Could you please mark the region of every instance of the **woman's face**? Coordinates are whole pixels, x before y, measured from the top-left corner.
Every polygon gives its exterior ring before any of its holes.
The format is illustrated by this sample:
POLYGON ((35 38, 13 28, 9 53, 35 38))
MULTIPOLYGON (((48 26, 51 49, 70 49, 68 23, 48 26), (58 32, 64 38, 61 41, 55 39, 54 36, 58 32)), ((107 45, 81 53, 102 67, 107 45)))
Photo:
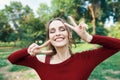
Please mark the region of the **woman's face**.
POLYGON ((49 26, 49 37, 51 41, 51 44, 55 47, 62 47, 68 44, 68 33, 65 26, 62 22, 58 20, 55 20, 51 22, 49 26))

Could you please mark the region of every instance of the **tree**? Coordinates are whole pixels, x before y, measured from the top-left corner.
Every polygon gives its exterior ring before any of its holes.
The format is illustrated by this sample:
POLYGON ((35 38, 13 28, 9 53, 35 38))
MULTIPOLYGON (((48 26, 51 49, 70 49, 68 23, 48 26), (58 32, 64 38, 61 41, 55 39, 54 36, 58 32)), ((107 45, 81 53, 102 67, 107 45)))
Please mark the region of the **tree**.
POLYGON ((4 34, 6 31, 4 31, 6 27, 7 23, 7 18, 1 10, 0 13, 0 41, 6 41, 6 39, 4 38, 6 38, 4 34))
POLYGON ((0 14, 3 16, 1 16, 1 20, 2 20, 5 22, 6 21, 6 23, 3 27, 2 25, 3 28, 1 33, 2 34, 0 35, 5 37, 1 37, 5 39, 1 40, 6 42, 18 40, 20 39, 19 35, 20 37, 20 32, 21 30, 20 29, 21 23, 27 19, 29 15, 32 11, 29 6, 26 5, 24 8, 20 2, 18 2, 14 1, 9 4, 11 5, 7 5, 6 4, 5 9, 2 10, 2 13, 5 15, 0 14), (7 19, 5 20, 2 19, 7 19))
POLYGON ((27 19, 21 22, 20 29, 20 35, 19 33, 20 38, 19 36, 20 40, 23 40, 21 41, 28 43, 25 45, 27 45, 34 42, 41 40, 43 43, 45 40, 45 26, 42 21, 38 18, 35 18, 35 17, 32 12, 27 19))
POLYGON ((118 7, 120 7, 119 3, 120 5, 120 0, 111 0, 113 1, 109 1, 110 13, 111 11, 110 15, 114 17, 114 19, 115 23, 117 20, 119 23, 120 19, 120 8, 118 7))
POLYGON ((12 22, 10 23, 13 24, 13 28, 17 31, 19 30, 19 24, 20 26, 19 21, 21 20, 25 18, 26 18, 27 14, 28 16, 31 11, 32 10, 28 7, 30 6, 25 6, 24 8, 20 2, 18 2, 14 1, 9 4, 11 5, 6 5, 4 10, 3 11, 4 13, 7 17, 8 18, 8 22, 12 22))
POLYGON ((51 17, 51 12, 52 14, 50 7, 44 3, 41 3, 38 8, 37 11, 38 16, 39 14, 39 19, 44 23, 48 22, 48 21, 51 17))
POLYGON ((109 30, 109 36, 116 37, 116 38, 120 38, 120 23, 119 21, 116 25, 116 26, 111 27, 109 30))

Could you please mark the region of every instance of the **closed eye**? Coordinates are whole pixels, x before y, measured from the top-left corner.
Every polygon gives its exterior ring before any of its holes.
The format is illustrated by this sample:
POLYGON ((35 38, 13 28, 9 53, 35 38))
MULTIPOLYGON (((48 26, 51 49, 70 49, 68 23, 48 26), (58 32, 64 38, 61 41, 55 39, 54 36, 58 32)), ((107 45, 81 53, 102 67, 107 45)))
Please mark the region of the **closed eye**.
POLYGON ((62 27, 59 27, 60 32, 61 31, 65 31, 66 30, 64 26, 60 26, 62 27))
POLYGON ((54 33, 55 31, 55 29, 53 27, 50 31, 50 33, 54 33))

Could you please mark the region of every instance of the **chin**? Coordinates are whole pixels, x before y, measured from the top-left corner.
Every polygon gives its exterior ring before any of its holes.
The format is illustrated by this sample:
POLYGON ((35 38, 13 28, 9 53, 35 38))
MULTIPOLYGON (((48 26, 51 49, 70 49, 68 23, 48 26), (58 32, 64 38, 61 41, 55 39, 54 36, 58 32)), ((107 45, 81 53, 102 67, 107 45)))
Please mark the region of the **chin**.
POLYGON ((64 41, 60 42, 54 42, 51 44, 55 47, 63 47, 67 45, 68 44, 67 41, 64 41))
POLYGON ((53 46, 55 47, 63 47, 67 45, 68 44, 59 44, 57 45, 57 44, 53 46))

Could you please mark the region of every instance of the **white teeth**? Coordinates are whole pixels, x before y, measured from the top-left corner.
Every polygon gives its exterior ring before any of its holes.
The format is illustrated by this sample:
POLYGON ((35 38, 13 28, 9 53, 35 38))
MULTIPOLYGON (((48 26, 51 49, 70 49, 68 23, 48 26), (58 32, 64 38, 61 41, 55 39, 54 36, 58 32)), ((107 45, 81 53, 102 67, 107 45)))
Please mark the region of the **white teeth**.
POLYGON ((58 38, 56 39, 54 40, 56 41, 61 41, 65 38, 58 38))

